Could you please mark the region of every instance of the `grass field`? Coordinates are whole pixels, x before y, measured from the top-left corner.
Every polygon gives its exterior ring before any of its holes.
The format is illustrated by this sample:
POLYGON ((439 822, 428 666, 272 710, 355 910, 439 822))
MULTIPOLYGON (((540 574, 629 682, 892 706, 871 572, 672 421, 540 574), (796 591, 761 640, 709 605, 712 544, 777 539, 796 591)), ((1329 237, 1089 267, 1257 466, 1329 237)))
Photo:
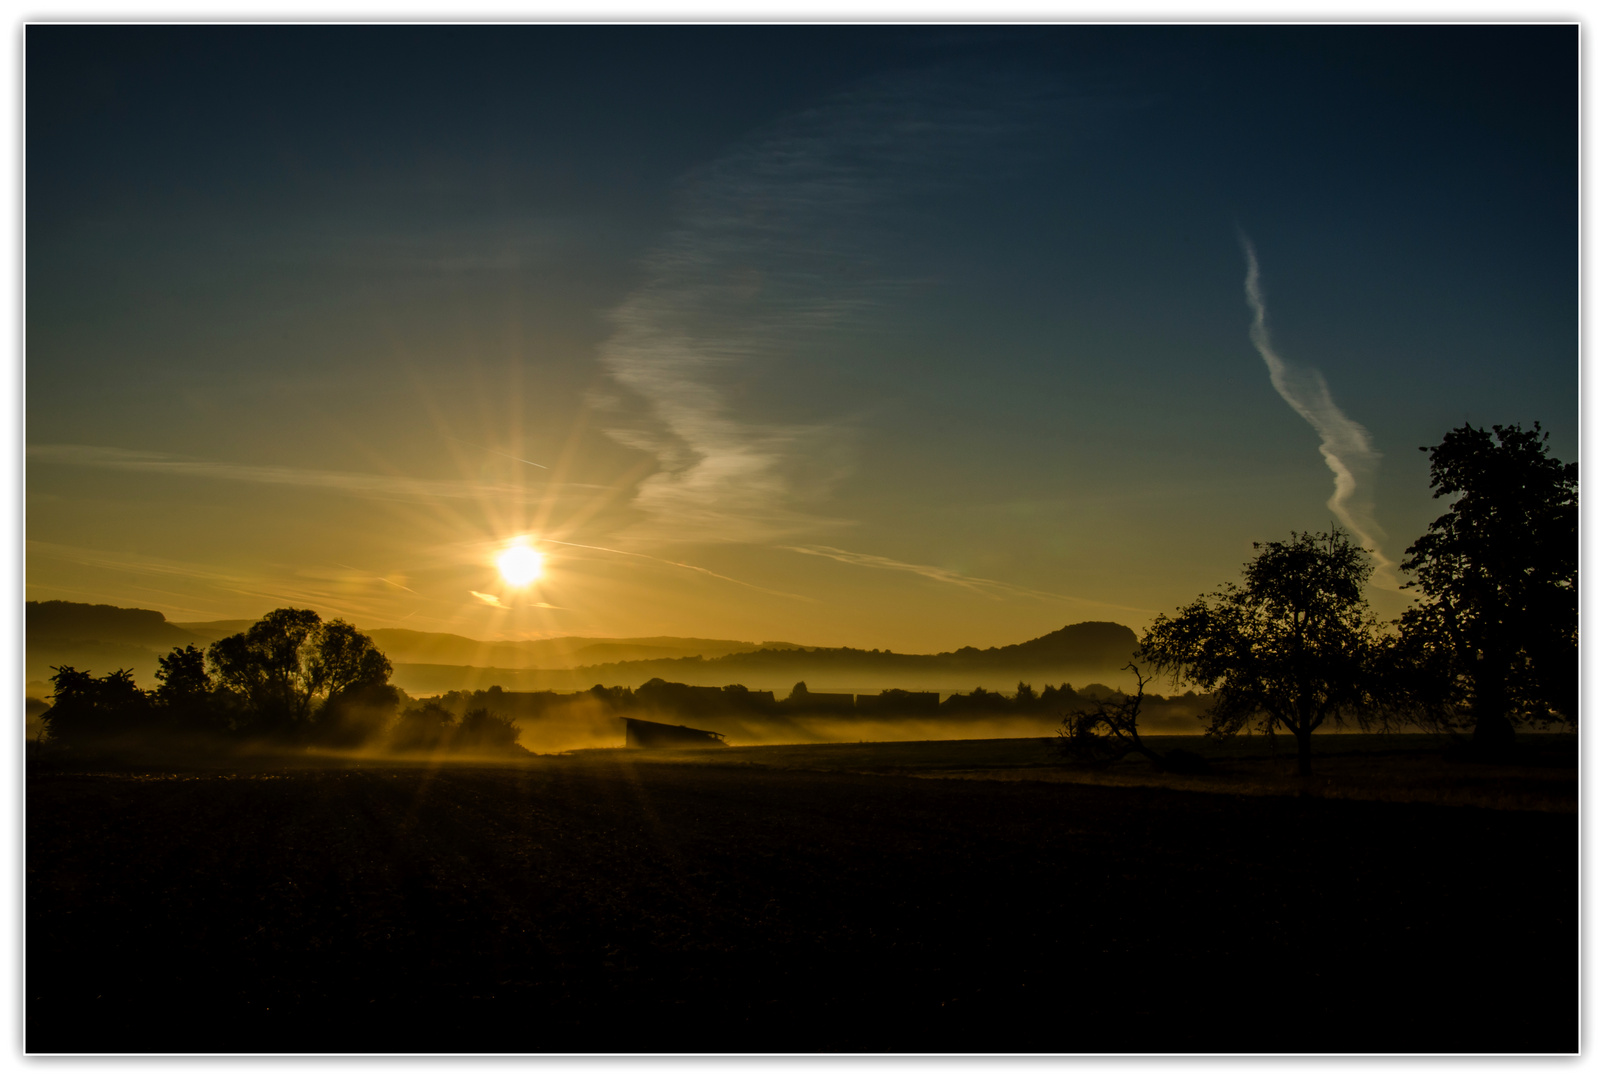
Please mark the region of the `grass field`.
MULTIPOLYGON (((29 1052, 116 1051, 1240 1051, 1574 1051, 1578 1045, 1578 819, 1552 799, 1575 784, 1574 752, 1552 743, 1520 766, 1543 811, 1365 798, 1332 788, 1274 793, 1284 761, 1245 753, 1217 764, 1266 774, 1264 793, 1182 790, 1126 769, 1125 780, 1079 780, 1048 759, 1038 739, 988 742, 775 747, 674 754, 610 751, 535 758, 517 765, 439 765, 299 759, 160 769, 36 762, 28 773, 26 1039, 29 1052)), ((1443 774, 1422 786, 1474 788, 1462 766, 1414 745, 1348 746, 1397 789, 1416 757, 1443 774)), ((1219 770, 1201 779, 1260 788, 1219 770)))
POLYGON ((1075 767, 1058 753, 1055 739, 1002 739, 745 747, 655 753, 647 759, 709 765, 741 763, 769 767, 937 778, 1153 787, 1231 795, 1290 795, 1577 813, 1578 802, 1577 743, 1573 735, 1526 734, 1515 758, 1499 764, 1455 759, 1446 740, 1434 735, 1331 734, 1316 737, 1316 775, 1298 777, 1295 746, 1289 738, 1242 737, 1221 741, 1198 736, 1147 736, 1144 741, 1158 751, 1185 750, 1203 757, 1208 767, 1200 776, 1159 772, 1137 753, 1104 768, 1075 767))

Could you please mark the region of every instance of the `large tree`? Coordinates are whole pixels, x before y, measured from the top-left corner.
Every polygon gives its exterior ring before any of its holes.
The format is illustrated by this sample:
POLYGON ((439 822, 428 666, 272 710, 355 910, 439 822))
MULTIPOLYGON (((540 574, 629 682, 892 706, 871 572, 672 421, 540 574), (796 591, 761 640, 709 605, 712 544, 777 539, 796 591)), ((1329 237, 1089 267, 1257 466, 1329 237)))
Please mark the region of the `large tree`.
POLYGON ((1338 528, 1326 533, 1293 535, 1292 541, 1255 544, 1257 555, 1245 565, 1242 584, 1228 584, 1178 610, 1173 617, 1160 616, 1143 636, 1139 653, 1159 670, 1193 683, 1216 696, 1208 717, 1210 735, 1227 736, 1249 725, 1268 734, 1282 727, 1297 739, 1299 774, 1312 773, 1312 733, 1326 723, 1365 718, 1379 630, 1363 594, 1374 560, 1338 528))
POLYGON ((1559 718, 1575 724, 1577 705, 1577 578, 1578 564, 1577 467, 1550 456, 1542 427, 1494 426, 1492 433, 1466 425, 1448 432, 1441 443, 1427 449, 1434 498, 1453 498, 1452 505, 1409 550, 1401 568, 1411 574, 1425 601, 1400 618, 1401 636, 1413 657, 1440 673, 1441 705, 1449 719, 1463 718, 1474 725, 1473 741, 1492 751, 1512 740, 1515 720, 1544 724, 1559 718))
POLYGON ((207 652, 220 688, 235 695, 243 705, 245 733, 261 738, 293 744, 305 743, 315 735, 312 723, 320 710, 360 696, 365 691, 387 685, 392 666, 368 637, 340 619, 325 624, 314 611, 288 608, 271 611, 247 631, 214 642, 207 652))

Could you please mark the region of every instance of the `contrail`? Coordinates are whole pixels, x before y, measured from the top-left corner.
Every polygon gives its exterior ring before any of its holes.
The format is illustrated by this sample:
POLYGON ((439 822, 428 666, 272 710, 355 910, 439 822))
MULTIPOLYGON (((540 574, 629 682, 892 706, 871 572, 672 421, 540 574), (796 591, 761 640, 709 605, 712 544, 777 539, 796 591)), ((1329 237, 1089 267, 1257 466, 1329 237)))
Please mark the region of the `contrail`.
POLYGON ((1267 366, 1272 384, 1281 397, 1314 428, 1321 439, 1320 452, 1335 478, 1334 490, 1326 506, 1378 563, 1376 578, 1395 584, 1389 562, 1382 553, 1379 540, 1384 534, 1373 517, 1372 480, 1381 456, 1373 446, 1366 428, 1346 416, 1333 400, 1323 375, 1314 368, 1294 368, 1276 353, 1271 342, 1256 250, 1245 233, 1238 233, 1248 265, 1244 291, 1253 316, 1249 337, 1267 366))
POLYGON ((483 451, 508 458, 525 464, 544 469, 549 467, 519 457, 453 437, 447 436, 452 441, 456 441, 464 445, 479 449, 483 451))
POLYGON ((815 602, 812 598, 770 589, 723 575, 702 567, 655 556, 592 545, 542 538, 541 542, 610 553, 653 561, 689 570, 755 590, 784 598, 815 602))

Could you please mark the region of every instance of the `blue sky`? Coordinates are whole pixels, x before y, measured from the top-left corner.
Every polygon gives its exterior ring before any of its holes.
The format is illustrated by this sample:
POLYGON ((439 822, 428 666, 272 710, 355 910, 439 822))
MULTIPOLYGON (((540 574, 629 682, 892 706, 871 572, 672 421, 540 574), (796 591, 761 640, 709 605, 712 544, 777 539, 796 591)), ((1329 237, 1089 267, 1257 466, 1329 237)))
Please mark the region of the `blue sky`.
POLYGON ((697 634, 920 650, 1018 641, 1084 618, 1143 623, 1235 575, 1255 541, 1342 522, 1370 533, 1380 555, 1375 606, 1388 617, 1404 602, 1386 575, 1435 514, 1420 448, 1460 423, 1543 422, 1560 457, 1577 457, 1577 30, 1573 27, 30 27, 26 30, 27 595, 159 608, 175 618, 249 617, 289 602, 360 623, 491 636, 697 634), (497 579, 494 557, 511 542, 545 553, 549 572, 527 589, 497 579), (1244 237, 1256 255, 1268 339, 1253 340, 1244 237), (1358 486, 1337 506, 1323 440, 1358 486))

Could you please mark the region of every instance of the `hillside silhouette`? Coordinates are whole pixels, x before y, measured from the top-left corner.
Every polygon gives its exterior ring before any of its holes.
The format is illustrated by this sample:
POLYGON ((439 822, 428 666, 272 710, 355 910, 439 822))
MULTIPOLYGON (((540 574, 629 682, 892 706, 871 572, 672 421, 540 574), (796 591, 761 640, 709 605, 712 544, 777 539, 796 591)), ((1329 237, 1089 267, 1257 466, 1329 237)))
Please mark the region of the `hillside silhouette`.
MULTIPOLYGON (((897 686, 926 689, 967 689, 979 682, 994 687, 1066 679, 1117 683, 1138 642, 1131 628, 1111 622, 1082 622, 1018 644, 984 648, 970 646, 937 654, 906 654, 874 649, 809 647, 786 642, 749 642, 723 639, 652 637, 614 639, 567 637, 530 641, 482 641, 458 635, 385 628, 366 631, 394 665, 394 683, 415 695, 498 687, 519 691, 587 689, 596 685, 638 686, 655 679, 699 685, 743 684, 781 689, 803 680, 822 688, 874 689, 897 686)), ((27 680, 48 681, 51 667, 67 664, 97 672, 127 668, 142 685, 153 684, 157 658, 169 648, 193 644, 200 648, 249 626, 252 619, 175 624, 157 611, 58 601, 29 601, 27 611, 27 680)))

